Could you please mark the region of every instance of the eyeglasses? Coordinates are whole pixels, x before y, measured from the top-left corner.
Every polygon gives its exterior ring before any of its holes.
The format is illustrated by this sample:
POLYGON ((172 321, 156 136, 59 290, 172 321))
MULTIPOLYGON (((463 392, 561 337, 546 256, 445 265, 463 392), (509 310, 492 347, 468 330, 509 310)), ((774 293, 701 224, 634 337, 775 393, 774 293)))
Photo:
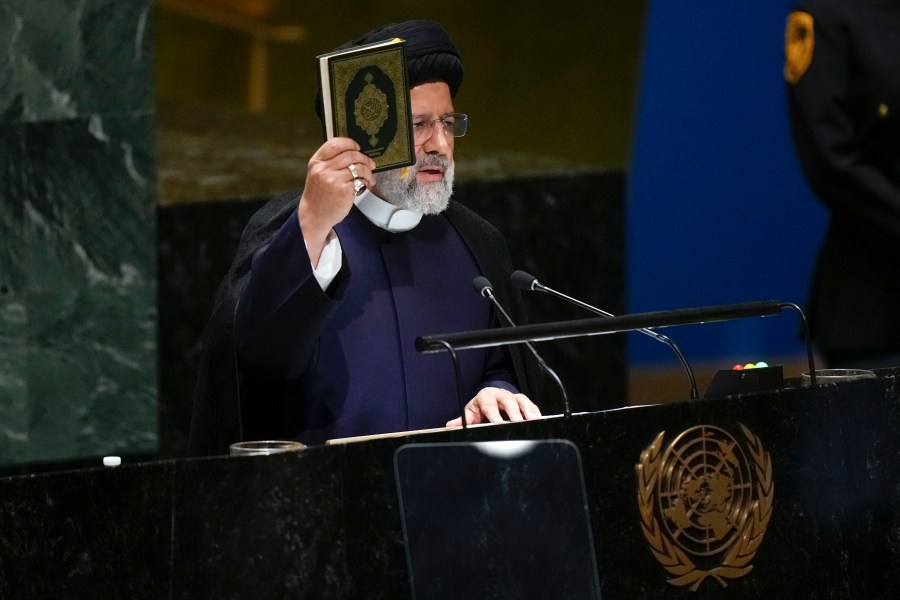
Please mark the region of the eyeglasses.
POLYGON ((459 137, 463 137, 467 130, 467 115, 463 113, 452 113, 433 119, 414 117, 412 125, 414 138, 417 143, 423 143, 431 139, 434 132, 434 124, 440 123, 446 136, 459 137))

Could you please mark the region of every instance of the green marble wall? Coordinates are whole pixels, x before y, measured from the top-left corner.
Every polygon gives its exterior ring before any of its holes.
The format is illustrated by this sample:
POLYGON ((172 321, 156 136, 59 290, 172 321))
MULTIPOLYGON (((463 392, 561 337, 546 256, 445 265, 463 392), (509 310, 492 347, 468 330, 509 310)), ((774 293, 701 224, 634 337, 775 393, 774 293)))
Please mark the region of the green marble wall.
POLYGON ((0 0, 0 173, 0 465, 73 459, 110 454, 143 453, 157 449, 156 264, 154 113, 150 0, 0 0))

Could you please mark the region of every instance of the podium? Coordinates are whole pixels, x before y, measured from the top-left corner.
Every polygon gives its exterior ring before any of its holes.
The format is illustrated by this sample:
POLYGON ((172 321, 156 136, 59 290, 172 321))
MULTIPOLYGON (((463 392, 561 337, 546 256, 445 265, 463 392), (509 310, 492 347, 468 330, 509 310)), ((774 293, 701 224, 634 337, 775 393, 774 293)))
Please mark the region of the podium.
POLYGON ((0 598, 411 598, 404 526, 394 470, 396 451, 402 447, 507 440, 562 440, 578 449, 600 589, 603 600, 668 597, 695 598, 895 598, 900 592, 900 369, 878 371, 879 379, 713 399, 572 415, 529 422, 447 431, 323 447, 267 457, 223 457, 162 461, 0 479, 0 598))

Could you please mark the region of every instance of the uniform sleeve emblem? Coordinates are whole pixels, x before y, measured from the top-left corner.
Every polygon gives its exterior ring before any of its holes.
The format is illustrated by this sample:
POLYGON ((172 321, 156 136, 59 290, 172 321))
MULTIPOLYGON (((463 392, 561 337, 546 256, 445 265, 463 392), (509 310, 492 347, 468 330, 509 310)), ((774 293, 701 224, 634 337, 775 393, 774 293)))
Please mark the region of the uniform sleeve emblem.
POLYGON ((796 84, 806 71, 812 61, 814 46, 814 38, 813 15, 800 11, 795 11, 788 14, 785 33, 785 58, 784 77, 789 84, 796 84))

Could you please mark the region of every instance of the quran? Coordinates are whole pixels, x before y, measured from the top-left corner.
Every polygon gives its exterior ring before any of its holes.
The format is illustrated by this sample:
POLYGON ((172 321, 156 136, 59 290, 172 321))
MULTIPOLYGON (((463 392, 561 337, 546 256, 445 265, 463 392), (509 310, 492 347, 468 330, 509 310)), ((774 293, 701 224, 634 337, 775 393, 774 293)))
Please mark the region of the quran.
POLYGON ((378 171, 412 165, 415 161, 404 41, 398 37, 388 40, 332 52, 317 56, 319 80, 324 112, 323 127, 326 140, 335 137, 346 137, 358 142, 362 152, 374 160, 378 171))

